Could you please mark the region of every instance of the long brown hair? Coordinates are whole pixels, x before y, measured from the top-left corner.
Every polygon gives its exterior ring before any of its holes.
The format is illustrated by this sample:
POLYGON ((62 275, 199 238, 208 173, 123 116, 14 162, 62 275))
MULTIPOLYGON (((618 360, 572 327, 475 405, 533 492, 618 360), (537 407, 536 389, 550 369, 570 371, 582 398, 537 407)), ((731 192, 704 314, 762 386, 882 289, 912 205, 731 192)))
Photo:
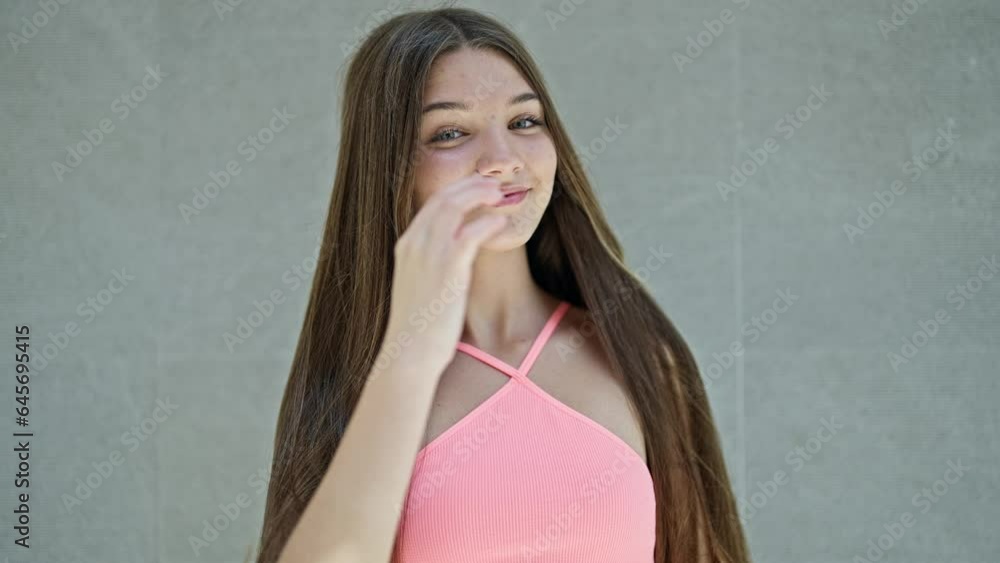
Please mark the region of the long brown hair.
POLYGON ((441 55, 461 48, 488 49, 510 59, 539 96, 558 159, 551 200, 526 246, 532 277, 543 290, 588 311, 592 330, 626 384, 627 392, 640 417, 657 501, 655 563, 749 563, 749 555, 704 386, 689 347, 639 279, 627 269, 621 245, 609 227, 537 67, 524 46, 504 25, 476 11, 452 7, 399 14, 374 29, 353 55, 348 68, 341 115, 342 132, 333 191, 308 304, 278 418, 258 563, 274 563, 327 469, 374 364, 387 325, 395 243, 413 216, 412 169, 421 157, 416 141, 425 85, 432 64, 441 55))

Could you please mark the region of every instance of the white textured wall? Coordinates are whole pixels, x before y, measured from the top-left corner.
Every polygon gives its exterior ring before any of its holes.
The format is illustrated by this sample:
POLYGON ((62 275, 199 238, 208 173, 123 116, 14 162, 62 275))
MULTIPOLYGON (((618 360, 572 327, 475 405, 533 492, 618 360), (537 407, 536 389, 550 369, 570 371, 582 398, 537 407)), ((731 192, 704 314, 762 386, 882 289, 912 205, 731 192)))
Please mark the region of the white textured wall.
MULTIPOLYGON (((758 505, 745 513, 754 560, 778 563, 857 561, 887 529, 901 530, 883 561, 993 563, 1000 555, 997 527, 1000 277, 981 266, 1000 252, 997 212, 1000 208, 1000 4, 990 0, 928 0, 906 15, 899 0, 612 2, 472 3, 501 15, 533 49, 578 145, 595 147, 587 167, 635 268, 659 251, 670 255, 647 279, 660 302, 693 346, 705 374, 738 496, 758 505), (947 319, 908 361, 894 367, 889 357, 935 316, 947 319), (741 186, 719 191, 749 151, 768 157, 741 186), (877 207, 875 191, 893 195, 887 210, 849 236, 844 224, 859 225, 859 208, 877 207), (685 62, 678 58, 715 17, 719 34, 685 62), (621 133, 603 146, 597 142, 608 121, 620 123, 621 133), (769 312, 780 292, 791 292, 791 305, 769 312), (731 365, 722 355, 734 345, 743 351, 731 365), (956 481, 948 462, 970 467, 956 481), (977 291, 959 299, 956 286, 968 284, 977 291), (758 317, 766 330, 741 328, 758 317)), ((241 561, 260 527, 267 464, 277 408, 307 297, 309 273, 297 270, 314 255, 334 173, 342 65, 358 31, 398 6, 396 2, 246 2, 220 13, 211 2, 69 0, 30 37, 15 38, 42 5, 36 0, 10 0, 0 8, 5 43, 0 51, 0 297, 3 326, 2 372, 12 379, 14 326, 30 324, 36 353, 52 341, 50 360, 36 365, 31 382, 31 551, 13 546, 15 443, 9 436, 0 443, 0 554, 12 562, 241 561), (277 289, 284 299, 244 342, 228 345, 224 337, 277 289), (193 216, 178 208, 227 165, 236 170, 229 185, 193 216), (96 465, 114 468, 89 497, 67 509, 64 503, 96 465), (93 152, 70 168, 66 149, 105 126, 93 152), (228 526, 196 556, 189 541, 216 517, 228 526), (272 122, 279 130, 262 150, 249 151, 241 142, 272 122), (249 504, 231 524, 218 507, 239 500, 249 504)), ((0 384, 0 435, 15 432, 13 382, 0 384)))

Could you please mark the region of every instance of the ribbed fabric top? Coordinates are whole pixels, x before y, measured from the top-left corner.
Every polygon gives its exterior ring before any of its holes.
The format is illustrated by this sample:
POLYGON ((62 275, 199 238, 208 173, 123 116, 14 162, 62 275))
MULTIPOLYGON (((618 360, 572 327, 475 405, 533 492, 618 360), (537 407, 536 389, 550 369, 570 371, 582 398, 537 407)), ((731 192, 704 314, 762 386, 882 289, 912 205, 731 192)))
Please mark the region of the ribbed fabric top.
POLYGON ((570 305, 560 301, 517 369, 468 343, 459 342, 456 348, 510 376, 502 388, 423 448, 417 455, 399 527, 393 561, 397 563, 498 563, 521 562, 544 563, 652 563, 655 540, 655 497, 652 479, 644 460, 626 443, 605 427, 554 398, 528 378, 530 369, 570 305))

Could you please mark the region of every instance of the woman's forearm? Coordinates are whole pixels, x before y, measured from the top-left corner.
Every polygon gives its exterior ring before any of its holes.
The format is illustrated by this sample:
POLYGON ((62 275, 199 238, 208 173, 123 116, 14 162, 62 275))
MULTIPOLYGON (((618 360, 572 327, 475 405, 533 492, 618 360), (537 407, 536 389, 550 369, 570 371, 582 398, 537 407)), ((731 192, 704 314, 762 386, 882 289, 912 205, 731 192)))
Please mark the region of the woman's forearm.
POLYGON ((420 446, 439 377, 444 368, 440 363, 418 358, 420 346, 409 346, 408 355, 392 359, 386 369, 373 371, 367 381, 341 441, 323 478, 284 547, 278 563, 372 563, 389 562, 403 504, 410 480, 414 461, 420 446))

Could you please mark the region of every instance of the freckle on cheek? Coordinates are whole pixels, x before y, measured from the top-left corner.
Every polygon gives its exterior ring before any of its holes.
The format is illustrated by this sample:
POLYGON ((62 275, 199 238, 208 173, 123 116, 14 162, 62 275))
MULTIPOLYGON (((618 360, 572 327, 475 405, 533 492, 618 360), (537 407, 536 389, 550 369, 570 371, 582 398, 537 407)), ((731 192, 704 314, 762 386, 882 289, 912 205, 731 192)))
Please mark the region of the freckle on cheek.
POLYGON ((462 154, 461 151, 451 151, 449 152, 436 155, 433 161, 435 164, 442 165, 455 165, 453 164, 464 162, 467 157, 462 154))

